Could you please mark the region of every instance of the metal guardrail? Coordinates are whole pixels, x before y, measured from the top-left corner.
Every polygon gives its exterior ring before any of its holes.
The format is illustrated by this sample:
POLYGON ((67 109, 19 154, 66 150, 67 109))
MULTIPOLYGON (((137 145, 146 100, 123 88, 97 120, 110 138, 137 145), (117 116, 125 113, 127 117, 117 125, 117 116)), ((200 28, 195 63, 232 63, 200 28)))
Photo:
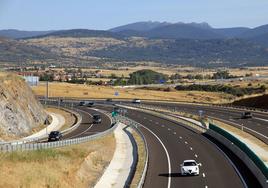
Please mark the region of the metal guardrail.
POLYGON ((77 138, 63 140, 54 142, 40 143, 30 143, 14 145, 10 144, 4 145, 0 145, 0 152, 5 152, 24 151, 28 151, 45 149, 62 147, 71 145, 78 144, 94 140, 105 136, 113 132, 117 126, 119 124, 112 124, 110 129, 107 130, 103 132, 88 136, 77 138))
POLYGON ((142 125, 135 121, 124 116, 119 115, 119 116, 116 117, 116 120, 124 124, 129 126, 135 130, 138 135, 142 138, 143 143, 145 147, 145 164, 143 170, 142 175, 139 182, 137 186, 137 188, 142 188, 144 184, 147 171, 148 167, 149 160, 148 149, 148 145, 146 140, 143 134, 140 130, 139 127, 143 126, 142 125))
POLYGON ((209 124, 209 129, 210 129, 220 134, 229 140, 236 145, 249 156, 250 159, 260 168, 263 173, 267 178, 268 180, 268 169, 262 160, 249 148, 248 148, 246 144, 242 142, 238 139, 223 129, 213 124, 209 124))

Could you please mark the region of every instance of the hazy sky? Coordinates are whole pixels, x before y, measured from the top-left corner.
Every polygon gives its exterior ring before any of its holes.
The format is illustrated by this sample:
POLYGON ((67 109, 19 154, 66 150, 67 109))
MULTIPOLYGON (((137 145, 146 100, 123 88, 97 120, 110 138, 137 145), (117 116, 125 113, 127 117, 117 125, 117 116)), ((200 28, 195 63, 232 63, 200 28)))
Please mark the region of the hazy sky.
POLYGON ((49 30, 77 28, 98 29, 106 29, 125 24, 140 21, 149 21, 188 22, 207 22, 214 27, 225 27, 242 26, 253 27, 265 24, 268 24, 268 0, 0 0, 0 29, 4 29, 39 30, 49 30))

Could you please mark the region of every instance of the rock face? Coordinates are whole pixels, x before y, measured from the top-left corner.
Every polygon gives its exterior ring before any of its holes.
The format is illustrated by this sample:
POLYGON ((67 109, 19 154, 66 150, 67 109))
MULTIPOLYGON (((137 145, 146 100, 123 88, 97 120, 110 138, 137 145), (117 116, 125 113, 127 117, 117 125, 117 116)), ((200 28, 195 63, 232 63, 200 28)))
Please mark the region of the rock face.
POLYGON ((0 73, 0 139, 2 140, 6 138, 12 137, 14 138, 23 137, 31 133, 32 129, 37 127, 43 125, 47 115, 41 104, 36 99, 30 88, 25 81, 21 78, 12 74, 0 73))

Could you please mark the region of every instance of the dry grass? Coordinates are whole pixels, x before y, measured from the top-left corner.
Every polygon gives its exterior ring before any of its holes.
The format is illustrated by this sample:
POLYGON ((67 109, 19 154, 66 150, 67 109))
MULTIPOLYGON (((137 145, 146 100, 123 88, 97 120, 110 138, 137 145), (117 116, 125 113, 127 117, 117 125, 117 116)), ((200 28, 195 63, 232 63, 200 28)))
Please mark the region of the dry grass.
POLYGON ((63 116, 65 120, 65 124, 61 127, 61 131, 62 130, 69 128, 73 125, 74 125, 76 118, 69 112, 61 109, 53 108, 46 108, 47 111, 50 112, 62 115, 63 116))
MULTIPOLYGON (((154 91, 141 89, 121 88, 115 88, 107 86, 93 86, 74 84, 62 83, 58 83, 54 82, 49 84, 49 97, 62 97, 85 98, 89 98, 96 99, 105 98, 112 98, 116 99, 117 97, 113 96, 116 91, 120 92, 118 98, 123 99, 131 99, 136 98, 154 100, 178 101, 193 102, 205 102, 216 103, 227 102, 234 99, 234 97, 230 95, 222 93, 217 93, 194 91, 172 91, 168 92, 162 91, 154 91)), ((38 86, 34 86, 33 90, 36 95, 45 95, 46 88, 44 83, 38 86)))
POLYGON ((83 144, 62 148, 45 150, 24 152, 4 153, 0 153, 0 169, 1 167, 0 175, 0 187, 6 187, 10 188, 25 187, 33 188, 46 187, 70 188, 77 187, 81 188, 86 187, 92 187, 101 175, 104 169, 108 164, 112 158, 115 147, 115 140, 112 135, 107 137, 83 144))
MULTIPOLYGON (((251 142, 260 147, 264 150, 268 151, 268 145, 264 143, 264 142, 248 133, 247 133, 244 131, 233 126, 227 124, 217 120, 214 120, 213 118, 212 122, 219 127, 229 132, 239 136, 240 137, 251 142)), ((261 152, 259 152, 258 155, 263 161, 268 162, 268 156, 266 156, 261 152)))
POLYGON ((132 181, 130 186, 131 188, 135 188, 137 187, 142 175, 145 164, 146 158, 145 147, 141 137, 134 131, 130 134, 132 134, 136 142, 138 149, 138 162, 137 164, 135 173, 132 181))

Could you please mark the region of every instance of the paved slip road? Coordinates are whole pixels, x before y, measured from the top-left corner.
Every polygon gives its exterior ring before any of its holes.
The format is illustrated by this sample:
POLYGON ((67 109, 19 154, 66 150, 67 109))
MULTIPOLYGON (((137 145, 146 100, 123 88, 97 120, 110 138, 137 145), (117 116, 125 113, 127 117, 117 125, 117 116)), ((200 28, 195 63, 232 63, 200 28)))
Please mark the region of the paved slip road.
MULTIPOLYGON (((185 127, 177 123, 142 112, 128 109, 127 116, 145 126, 141 129, 148 143, 149 151, 149 166, 145 182, 145 187, 151 188, 188 187, 204 187, 226 188, 224 187, 235 188, 244 187, 243 182, 228 159, 219 151, 215 145, 199 133, 185 127), (200 168, 200 175, 198 176, 184 177, 180 175, 180 165, 184 159, 194 159, 203 165, 200 168)), ((101 106, 100 108, 111 111, 112 108, 101 106)), ((251 185, 257 185, 253 187, 260 187, 257 183, 251 181, 251 185)), ((250 172, 243 172, 246 173, 250 174, 250 172)))
POLYGON ((82 122, 80 126, 78 127, 73 131, 63 136, 63 139, 68 139, 82 137, 92 135, 97 133, 102 132, 110 128, 111 122, 110 118, 106 115, 95 110, 87 107, 75 107, 78 109, 82 116, 82 122), (101 116, 102 122, 99 124, 95 124, 91 123, 93 122, 92 115, 95 114, 100 114, 101 116))

